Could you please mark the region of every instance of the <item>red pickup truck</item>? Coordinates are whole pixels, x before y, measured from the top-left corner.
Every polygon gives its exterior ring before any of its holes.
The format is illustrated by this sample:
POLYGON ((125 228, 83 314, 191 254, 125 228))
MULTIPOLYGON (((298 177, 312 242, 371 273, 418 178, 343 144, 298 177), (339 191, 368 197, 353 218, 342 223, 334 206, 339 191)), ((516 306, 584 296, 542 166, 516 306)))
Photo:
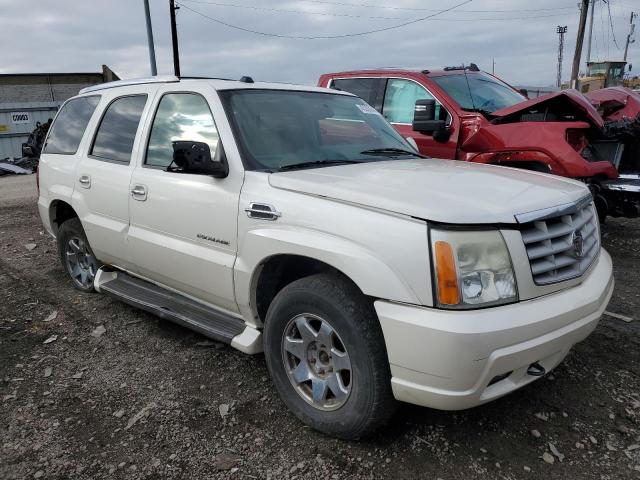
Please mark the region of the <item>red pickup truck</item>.
POLYGON ((473 64, 467 67, 448 67, 441 70, 426 70, 418 71, 394 69, 363 70, 324 74, 319 79, 318 86, 348 91, 359 96, 380 112, 403 136, 414 141, 420 152, 432 157, 470 161, 529 169, 582 180, 590 185, 601 219, 607 215, 633 217, 640 214, 640 129, 640 96, 627 89, 603 89, 598 98, 589 99, 575 90, 565 90, 532 99, 494 76, 480 70, 473 64))

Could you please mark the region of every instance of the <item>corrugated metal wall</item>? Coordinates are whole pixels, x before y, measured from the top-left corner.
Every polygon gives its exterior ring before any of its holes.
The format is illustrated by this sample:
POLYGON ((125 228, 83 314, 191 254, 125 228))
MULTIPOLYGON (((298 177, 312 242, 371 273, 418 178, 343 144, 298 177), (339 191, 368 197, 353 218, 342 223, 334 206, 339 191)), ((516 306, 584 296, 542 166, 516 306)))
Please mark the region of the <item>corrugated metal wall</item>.
POLYGON ((36 122, 44 123, 50 118, 54 117, 62 101, 54 102, 3 103, 0 103, 0 160, 7 158, 18 158, 22 156, 22 143, 27 141, 29 135, 36 127, 36 122))

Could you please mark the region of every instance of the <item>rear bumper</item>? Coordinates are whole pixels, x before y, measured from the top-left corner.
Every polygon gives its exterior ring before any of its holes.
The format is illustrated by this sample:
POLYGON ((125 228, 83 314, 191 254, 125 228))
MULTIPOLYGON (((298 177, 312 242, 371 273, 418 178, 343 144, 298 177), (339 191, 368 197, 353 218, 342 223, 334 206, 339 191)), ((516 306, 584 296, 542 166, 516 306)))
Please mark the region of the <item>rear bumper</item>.
POLYGON ((586 338, 595 328, 611 296, 614 286, 610 256, 603 250, 596 264, 588 276, 580 285, 546 296, 505 306, 472 311, 448 311, 377 301, 375 307, 382 326, 391 367, 393 392, 396 399, 410 403, 445 410, 457 410, 473 407, 502 396, 539 378, 527 374, 528 366, 537 361, 548 372, 561 362, 574 344, 586 338))

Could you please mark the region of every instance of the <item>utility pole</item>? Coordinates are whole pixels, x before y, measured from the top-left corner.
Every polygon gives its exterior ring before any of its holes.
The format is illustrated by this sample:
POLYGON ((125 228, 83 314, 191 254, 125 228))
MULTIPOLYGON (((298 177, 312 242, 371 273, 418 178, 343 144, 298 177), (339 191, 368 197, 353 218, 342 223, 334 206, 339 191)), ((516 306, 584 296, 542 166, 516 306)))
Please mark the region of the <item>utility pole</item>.
POLYGON ((171 29, 172 41, 173 52, 174 72, 174 76, 181 77, 180 70, 179 54, 178 43, 177 31, 176 22, 176 10, 180 8, 175 6, 175 0, 169 0, 170 10, 171 29))
POLYGON ((495 75, 495 58, 492 58, 492 75, 495 75))
POLYGON ((597 0, 590 0, 590 11, 588 44, 587 51, 587 66, 591 59, 592 39, 594 16, 595 4, 597 0))
POLYGON ((557 32, 559 35, 559 48, 558 53, 557 76, 557 80, 556 84, 560 89, 562 86, 562 68, 563 58, 564 40, 564 36, 567 32, 567 26, 557 26, 557 32))
POLYGON ((639 15, 633 12, 632 12, 630 17, 630 21, 629 34, 628 32, 625 48, 623 61, 625 61, 626 63, 627 58, 628 48, 630 44, 636 42, 633 38, 634 35, 635 25, 633 22, 634 18, 638 16, 639 15))
POLYGON ((154 43, 152 27, 149 4, 149 0, 143 0, 144 4, 146 22, 146 26, 148 43, 150 62, 151 75, 156 77, 157 73, 157 68, 156 63, 154 43))
POLYGON ((581 58, 586 24, 589 0, 581 0, 581 8, 580 17, 575 50, 572 68, 571 80, 570 84, 571 88, 576 88, 579 70, 579 66, 581 58))

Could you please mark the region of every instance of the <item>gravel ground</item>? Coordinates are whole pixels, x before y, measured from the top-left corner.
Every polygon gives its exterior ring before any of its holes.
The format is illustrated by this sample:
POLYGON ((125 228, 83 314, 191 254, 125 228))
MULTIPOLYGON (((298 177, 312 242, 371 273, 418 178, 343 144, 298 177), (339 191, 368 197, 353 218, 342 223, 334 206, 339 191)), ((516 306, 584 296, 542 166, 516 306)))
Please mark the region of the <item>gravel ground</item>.
POLYGON ((248 356, 98 294, 82 294, 72 288, 59 265, 54 241, 44 234, 35 205, 35 178, 31 176, 0 178, 0 453, 0 479, 49 478, 190 478, 303 478, 556 479, 640 479, 640 348, 640 289, 640 221, 610 220, 603 229, 604 242, 614 258, 617 287, 608 310, 634 319, 630 322, 606 316, 592 335, 574 349, 563 364, 546 377, 502 399, 468 411, 450 413, 403 405, 391 423, 372 437, 356 443, 330 439, 303 426, 285 410, 270 382, 262 355, 248 356))

